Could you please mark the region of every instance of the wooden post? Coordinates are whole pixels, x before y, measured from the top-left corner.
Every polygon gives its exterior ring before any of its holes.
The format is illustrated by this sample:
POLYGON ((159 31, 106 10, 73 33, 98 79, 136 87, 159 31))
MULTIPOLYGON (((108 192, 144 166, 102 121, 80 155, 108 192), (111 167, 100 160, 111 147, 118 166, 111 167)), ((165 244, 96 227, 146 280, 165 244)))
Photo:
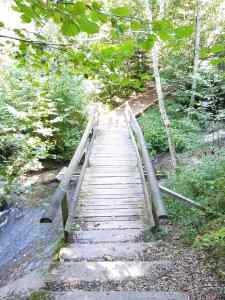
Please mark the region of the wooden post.
POLYGON ((65 230, 67 221, 69 214, 69 210, 67 198, 67 194, 65 192, 65 195, 61 203, 62 220, 64 235, 64 241, 67 242, 68 240, 68 232, 65 230))

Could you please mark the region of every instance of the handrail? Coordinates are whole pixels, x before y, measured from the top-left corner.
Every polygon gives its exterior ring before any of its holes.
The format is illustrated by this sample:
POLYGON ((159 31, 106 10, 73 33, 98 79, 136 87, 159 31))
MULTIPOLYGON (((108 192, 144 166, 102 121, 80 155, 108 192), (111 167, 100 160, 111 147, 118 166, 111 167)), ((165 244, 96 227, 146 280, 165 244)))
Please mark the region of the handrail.
POLYGON ((154 228, 156 224, 154 219, 152 203, 150 197, 147 185, 145 183, 145 176, 142 164, 141 156, 140 155, 138 146, 136 142, 134 134, 129 123, 128 124, 128 128, 135 150, 137 157, 137 163, 140 173, 143 184, 143 187, 145 196, 147 212, 147 222, 151 228, 154 228))
POLYGON ((204 206, 197 202, 172 190, 168 188, 161 185, 159 185, 160 190, 164 193, 167 194, 176 200, 177 200, 182 203, 190 207, 192 207, 200 210, 207 214, 213 215, 216 216, 222 216, 222 214, 218 214, 220 213, 214 211, 210 208, 206 206, 204 206))
POLYGON ((51 201, 51 203, 48 210, 44 214, 41 218, 40 221, 42 223, 52 223, 56 216, 58 212, 60 205, 62 205, 64 201, 63 200, 65 197, 67 188, 68 188, 71 178, 73 174, 77 169, 82 159, 89 144, 90 144, 93 137, 93 133, 98 117, 98 112, 96 107, 95 106, 92 113, 83 135, 79 144, 68 166, 62 179, 57 188, 52 196, 51 201))
POLYGON ((159 187, 152 162, 149 156, 149 155, 142 131, 130 107, 128 103, 127 102, 126 107, 125 114, 128 124, 130 124, 136 138, 136 140, 139 146, 139 151, 143 161, 146 170, 147 180, 149 186, 155 214, 159 221, 168 217, 167 212, 162 199, 161 196, 159 187))

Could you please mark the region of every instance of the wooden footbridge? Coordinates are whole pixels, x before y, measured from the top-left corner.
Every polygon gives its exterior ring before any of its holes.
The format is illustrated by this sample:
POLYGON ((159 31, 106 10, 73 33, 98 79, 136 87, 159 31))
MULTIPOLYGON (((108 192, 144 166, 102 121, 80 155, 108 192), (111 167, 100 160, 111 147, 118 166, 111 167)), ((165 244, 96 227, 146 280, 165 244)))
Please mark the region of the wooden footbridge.
POLYGON ((60 262, 49 271, 46 282, 47 286, 56 300, 159 300, 185 300, 189 298, 185 295, 177 292, 164 292, 141 289, 141 281, 155 282, 170 271, 172 262, 167 259, 157 260, 146 258, 146 254, 153 249, 157 250, 157 243, 145 241, 145 231, 149 231, 167 218, 167 213, 161 198, 159 185, 144 140, 142 132, 129 106, 127 106, 124 113, 101 113, 95 108, 80 143, 52 199, 52 204, 40 222, 53 222, 57 215, 62 212, 63 229, 66 245, 59 251, 60 262))

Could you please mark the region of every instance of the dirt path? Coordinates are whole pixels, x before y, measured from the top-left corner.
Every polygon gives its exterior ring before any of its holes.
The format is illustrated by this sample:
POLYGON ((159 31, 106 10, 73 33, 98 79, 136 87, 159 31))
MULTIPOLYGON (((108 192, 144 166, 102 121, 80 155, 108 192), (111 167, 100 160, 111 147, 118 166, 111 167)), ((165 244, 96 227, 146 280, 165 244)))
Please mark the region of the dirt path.
POLYGON ((118 112, 123 111, 127 102, 128 102, 135 116, 139 116, 140 115, 150 107, 156 104, 157 102, 157 97, 156 92, 154 88, 149 88, 143 93, 136 94, 134 95, 129 97, 129 99, 123 104, 117 108, 117 110, 118 112))

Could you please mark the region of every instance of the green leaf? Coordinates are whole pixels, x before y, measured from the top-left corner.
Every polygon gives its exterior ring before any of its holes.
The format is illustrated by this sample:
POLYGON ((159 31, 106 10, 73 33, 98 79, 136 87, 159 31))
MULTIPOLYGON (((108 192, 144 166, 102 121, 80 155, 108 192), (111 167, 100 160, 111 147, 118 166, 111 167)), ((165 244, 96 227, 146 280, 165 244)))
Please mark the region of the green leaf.
POLYGON ((127 40, 126 42, 122 44, 120 48, 123 54, 130 56, 132 56, 134 54, 135 48, 135 44, 133 40, 127 40))
POLYGON ((69 36, 73 36, 79 33, 79 28, 77 24, 67 19, 63 22, 61 29, 62 33, 65 35, 69 36))
POLYGON ((77 15, 81 15, 85 13, 86 7, 84 3, 85 2, 79 1, 75 3, 73 7, 73 12, 77 15))
POLYGON ((217 59, 213 59, 210 63, 213 65, 217 65, 221 64, 225 62, 225 59, 223 58, 215 58, 217 59))
POLYGON ((93 21, 101 21, 102 23, 106 23, 108 19, 108 16, 104 15, 104 14, 94 10, 91 12, 91 17, 93 21))
POLYGON ((129 13, 129 8, 127 6, 123 6, 121 7, 120 7, 112 9, 112 12, 114 15, 124 17, 129 16, 130 12, 129 13))
POLYGON ((175 29, 175 34, 177 38, 186 38, 191 36, 193 32, 193 26, 181 26, 175 29))
POLYGON ((142 49, 147 50, 148 50, 152 49, 156 40, 156 39, 155 35, 152 34, 148 36, 148 38, 143 41, 141 41, 140 45, 142 49))
POLYGON ((157 20, 153 22, 152 26, 153 30, 160 38, 160 39, 165 40, 169 40, 172 32, 173 26, 171 22, 165 19, 161 20, 157 20))
POLYGON ((133 21, 131 24, 131 29, 135 31, 138 30, 142 29, 143 28, 143 24, 142 23, 137 21, 133 21))
POLYGON ((21 15, 21 20, 25 23, 30 23, 32 21, 32 17, 28 15, 24 14, 21 15))
POLYGON ((99 32, 99 28, 97 24, 87 19, 86 15, 85 17, 83 17, 78 20, 80 28, 80 30, 89 34, 94 34, 99 32))
POLYGON ((219 53, 224 51, 225 49, 225 45, 223 44, 217 44, 213 46, 210 50, 210 52, 215 53, 219 53))
POLYGON ((101 9, 102 5, 101 3, 94 1, 92 4, 93 9, 97 10, 101 9))
POLYGON ((24 42, 20 42, 19 47, 21 54, 27 53, 26 52, 27 48, 27 44, 24 42))
POLYGON ((1 20, 0 22, 0 27, 4 27, 5 26, 3 22, 1 20))

